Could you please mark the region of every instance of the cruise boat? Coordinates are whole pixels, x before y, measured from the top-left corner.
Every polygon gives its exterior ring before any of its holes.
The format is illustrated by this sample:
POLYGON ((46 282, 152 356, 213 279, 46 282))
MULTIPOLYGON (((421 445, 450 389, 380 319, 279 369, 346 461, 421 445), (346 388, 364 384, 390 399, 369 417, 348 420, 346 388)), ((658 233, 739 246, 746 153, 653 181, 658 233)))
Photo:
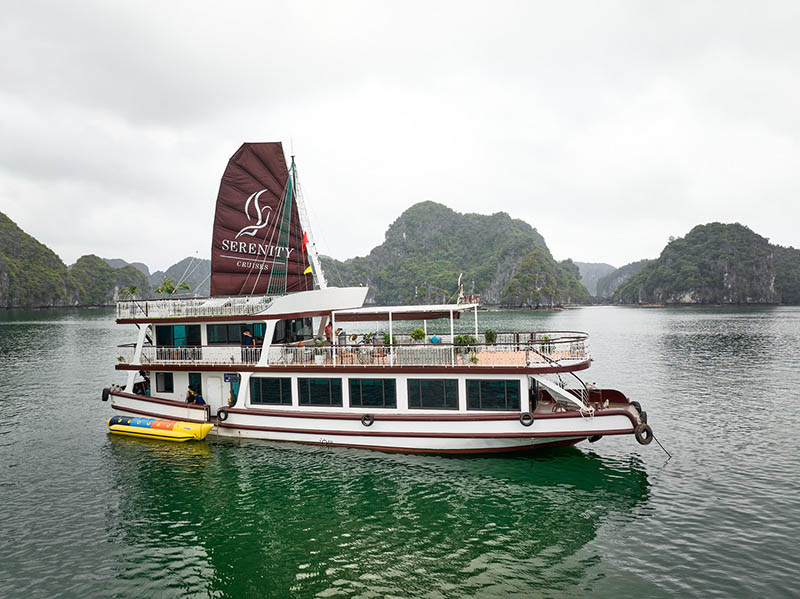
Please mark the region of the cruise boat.
POLYGON ((604 436, 632 435, 644 445, 654 438, 644 410, 619 391, 585 385, 578 373, 590 367, 587 333, 567 331, 523 331, 495 332, 481 328, 477 303, 395 306, 365 306, 367 287, 336 288, 327 286, 298 187, 294 157, 288 167, 281 143, 246 143, 231 157, 221 182, 213 227, 211 297, 118 301, 116 323, 137 327, 136 342, 123 346, 127 353, 116 369, 128 374, 125 384, 102 390, 116 415, 212 424, 211 435, 392 451, 459 454, 520 451, 598 440, 604 436), (197 393, 205 399, 202 405, 187 402, 197 393), (419 325, 411 336, 409 320, 419 325))

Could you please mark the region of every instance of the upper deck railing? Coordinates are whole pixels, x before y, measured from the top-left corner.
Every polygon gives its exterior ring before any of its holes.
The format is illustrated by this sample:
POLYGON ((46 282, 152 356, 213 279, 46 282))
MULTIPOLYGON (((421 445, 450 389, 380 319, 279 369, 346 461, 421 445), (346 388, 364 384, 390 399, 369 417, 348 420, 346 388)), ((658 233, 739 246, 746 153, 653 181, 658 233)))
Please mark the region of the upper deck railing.
POLYGON ((274 298, 267 296, 246 297, 173 298, 150 300, 125 300, 117 302, 117 319, 156 318, 233 316, 244 316, 256 314, 265 310, 272 302, 274 298))
POLYGON ((588 348, 588 334, 573 332, 515 333, 497 333, 498 342, 488 343, 480 339, 477 343, 452 344, 448 338, 436 345, 429 342, 384 344, 327 344, 317 345, 283 344, 270 346, 264 362, 261 347, 215 345, 191 347, 166 347, 144 346, 140 364, 165 366, 172 364, 207 366, 251 364, 315 367, 348 366, 411 366, 554 367, 567 366, 584 362, 590 358, 588 348))

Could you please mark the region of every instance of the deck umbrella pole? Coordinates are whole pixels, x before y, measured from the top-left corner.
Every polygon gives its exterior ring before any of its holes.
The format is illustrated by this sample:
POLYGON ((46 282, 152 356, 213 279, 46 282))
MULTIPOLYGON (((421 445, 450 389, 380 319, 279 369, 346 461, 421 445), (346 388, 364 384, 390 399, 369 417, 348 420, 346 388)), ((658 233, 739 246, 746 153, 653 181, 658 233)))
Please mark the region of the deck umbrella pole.
POLYGON ((393 341, 392 314, 390 310, 388 315, 389 335, 390 357, 390 366, 394 364, 393 341))
POLYGON ((478 323, 477 304, 474 308, 474 321, 475 335, 476 341, 477 343, 478 335, 478 323))
POLYGON ((335 313, 331 312, 331 326, 332 358, 332 362, 333 366, 336 366, 337 341, 336 328, 335 313))
POLYGON ((451 308, 450 313, 450 339, 451 361, 451 365, 455 365, 454 340, 454 331, 453 316, 453 312, 451 308))

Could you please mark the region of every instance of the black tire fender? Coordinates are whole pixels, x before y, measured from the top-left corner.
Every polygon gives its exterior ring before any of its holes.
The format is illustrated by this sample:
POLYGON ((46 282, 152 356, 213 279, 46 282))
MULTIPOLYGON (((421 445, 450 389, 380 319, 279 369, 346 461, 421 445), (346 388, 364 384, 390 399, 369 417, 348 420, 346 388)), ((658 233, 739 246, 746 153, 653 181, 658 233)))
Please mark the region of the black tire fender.
POLYGON ((591 443, 594 443, 598 441, 604 437, 601 435, 596 435, 588 437, 588 441, 591 443))
POLYGON ((642 423, 637 426, 634 432, 637 442, 643 445, 647 445, 651 443, 653 439, 653 433, 651 428, 648 424, 642 423))
POLYGON ((361 418, 361 422, 363 426, 368 427, 372 425, 374 423, 375 419, 373 415, 369 414, 364 414, 361 418))
POLYGON ((101 400, 104 402, 108 401, 110 395, 111 389, 109 388, 103 388, 101 396, 101 400))
POLYGON ((647 424, 648 422, 647 412, 643 410, 642 410, 639 415, 642 423, 647 424))
POLYGON ((637 412, 641 413, 642 412, 642 408, 640 403, 637 401, 630 401, 629 403, 636 408, 637 412))
POLYGON ((533 415, 529 412, 525 412, 520 415, 519 420, 522 426, 528 427, 532 425, 534 421, 533 415))
POLYGON ((217 411, 217 417, 218 421, 225 422, 223 421, 227 420, 229 414, 227 409, 223 407, 217 411))

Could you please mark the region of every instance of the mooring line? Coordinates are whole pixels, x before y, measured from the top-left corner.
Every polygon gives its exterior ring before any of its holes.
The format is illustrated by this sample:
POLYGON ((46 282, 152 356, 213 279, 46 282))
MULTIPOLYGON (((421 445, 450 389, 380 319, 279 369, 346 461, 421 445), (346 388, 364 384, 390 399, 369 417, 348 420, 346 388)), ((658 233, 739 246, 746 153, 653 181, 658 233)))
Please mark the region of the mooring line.
POLYGON ((672 455, 667 451, 654 434, 653 435, 653 439, 656 440, 656 441, 661 448, 667 455, 670 460, 672 457, 672 455))

